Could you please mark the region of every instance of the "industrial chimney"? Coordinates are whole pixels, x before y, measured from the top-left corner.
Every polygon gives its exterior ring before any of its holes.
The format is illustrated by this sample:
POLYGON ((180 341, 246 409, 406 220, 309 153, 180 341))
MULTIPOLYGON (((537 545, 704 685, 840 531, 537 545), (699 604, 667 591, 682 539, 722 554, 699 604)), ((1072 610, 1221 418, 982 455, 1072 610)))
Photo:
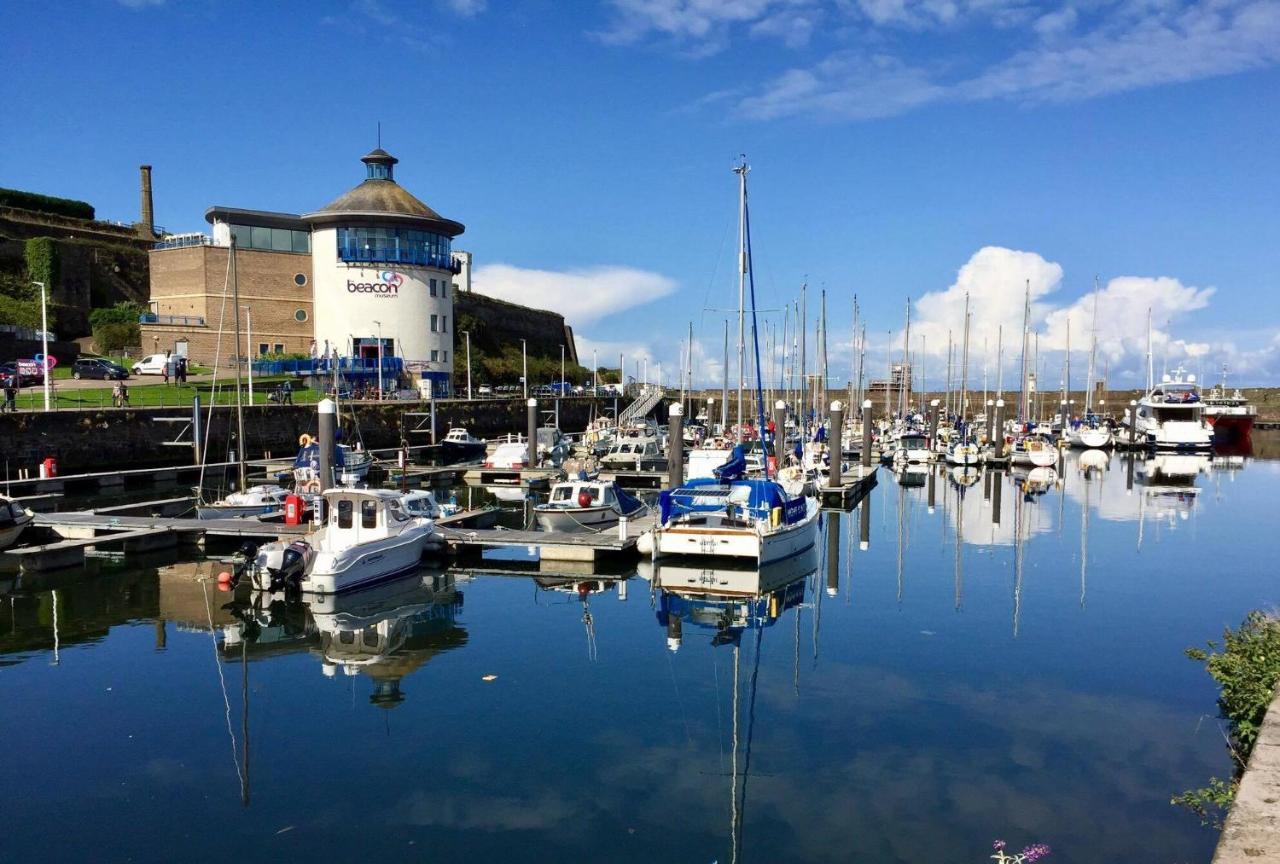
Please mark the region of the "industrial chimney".
POLYGON ((140 221, 140 228, 148 236, 154 236, 154 222, 152 188, 151 173, 152 165, 140 165, 141 204, 140 221))

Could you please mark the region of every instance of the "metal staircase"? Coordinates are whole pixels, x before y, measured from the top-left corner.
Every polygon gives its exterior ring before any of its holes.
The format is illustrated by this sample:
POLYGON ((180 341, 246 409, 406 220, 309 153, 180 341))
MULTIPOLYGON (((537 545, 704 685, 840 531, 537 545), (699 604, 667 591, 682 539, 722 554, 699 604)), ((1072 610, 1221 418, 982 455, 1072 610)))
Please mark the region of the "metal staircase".
POLYGON ((621 412, 617 421, 619 426, 624 426, 630 423, 644 418, 661 402, 665 394, 661 388, 652 387, 643 390, 633 403, 621 412))

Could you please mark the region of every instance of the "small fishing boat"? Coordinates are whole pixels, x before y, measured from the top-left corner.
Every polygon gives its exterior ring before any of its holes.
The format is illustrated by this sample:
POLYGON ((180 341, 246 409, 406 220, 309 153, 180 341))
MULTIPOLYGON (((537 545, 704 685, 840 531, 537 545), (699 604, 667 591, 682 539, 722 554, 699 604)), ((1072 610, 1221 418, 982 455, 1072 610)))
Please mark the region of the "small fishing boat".
POLYGON ((427 490, 414 490, 401 495, 401 505, 409 515, 418 518, 436 519, 457 514, 461 509, 457 503, 453 501, 441 503, 437 501, 434 492, 427 490))
POLYGON ((450 429, 446 435, 440 442, 442 464, 454 464, 475 461, 483 458, 486 454, 487 442, 483 439, 475 438, 465 427, 455 427, 450 429))
POLYGON ((1012 464, 1027 467, 1049 467, 1055 465, 1059 457, 1059 451, 1048 435, 1040 433, 1022 435, 1014 441, 1010 455, 1012 464))
POLYGON ((248 518, 277 515, 283 512, 289 491, 276 484, 254 485, 242 491, 230 493, 210 504, 196 504, 197 519, 248 518))
POLYGON ((34 519, 34 514, 15 501, 5 496, 0 496, 0 550, 6 549, 16 543, 19 537, 27 527, 34 519))
POLYGON ((389 489, 329 489, 323 494, 327 524, 301 540, 270 543, 253 550, 242 547, 243 569, 248 571, 256 588, 267 591, 290 590, 323 594, 339 593, 401 576, 416 569, 425 552, 443 549, 444 541, 431 520, 410 516, 403 508, 400 494, 389 489))
POLYGON ((896 447, 892 452, 893 464, 898 465, 906 465, 925 464, 933 461, 933 452, 928 446, 928 439, 923 433, 915 432, 908 432, 899 436, 896 447))
POLYGON ((616 524, 622 516, 631 517, 645 508, 644 503, 614 483, 579 479, 553 484, 548 502, 534 507, 535 517, 542 531, 572 533, 601 530, 616 524))
POLYGON ((528 444, 521 436, 514 436, 498 444, 493 452, 484 458, 483 467, 490 469, 509 469, 518 470, 528 467, 528 444))
POLYGON ((353 447, 349 445, 339 444, 338 448, 341 458, 338 464, 339 480, 342 485, 351 486, 364 481, 374 461, 373 455, 359 447, 353 447))
POLYGON ((945 458, 947 463, 954 466, 977 466, 980 462, 980 449, 976 443, 965 437, 955 436, 947 448, 945 458))
POLYGON ((600 467, 610 470, 661 470, 666 467, 666 459, 661 449, 657 436, 617 438, 605 455, 600 458, 600 467))
POLYGON ((1112 442, 1111 430, 1095 416, 1087 415, 1084 419, 1068 426, 1065 437, 1070 446, 1077 448, 1090 449, 1100 449, 1110 446, 1112 442))

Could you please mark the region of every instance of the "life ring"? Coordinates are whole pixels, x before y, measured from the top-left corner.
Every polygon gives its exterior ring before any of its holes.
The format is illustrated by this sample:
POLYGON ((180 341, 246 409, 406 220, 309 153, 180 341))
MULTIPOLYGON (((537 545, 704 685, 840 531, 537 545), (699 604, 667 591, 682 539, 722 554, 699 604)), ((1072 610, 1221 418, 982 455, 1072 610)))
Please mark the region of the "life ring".
POLYGON ((304 433, 300 435, 298 440, 299 446, 304 448, 309 446, 312 442, 312 438, 308 433, 304 433))

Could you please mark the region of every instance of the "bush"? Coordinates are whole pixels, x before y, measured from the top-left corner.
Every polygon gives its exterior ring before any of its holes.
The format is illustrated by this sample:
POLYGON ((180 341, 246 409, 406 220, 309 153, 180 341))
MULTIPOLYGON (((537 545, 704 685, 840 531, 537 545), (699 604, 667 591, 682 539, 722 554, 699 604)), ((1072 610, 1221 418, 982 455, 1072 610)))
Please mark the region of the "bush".
POLYGON ((1207 649, 1190 648, 1185 652, 1190 658, 1204 663, 1208 672, 1221 687, 1218 703, 1220 716, 1227 721, 1228 746, 1236 766, 1235 776, 1229 781, 1214 777, 1206 787, 1186 791, 1172 799, 1172 803, 1186 807, 1197 814, 1203 824, 1221 828, 1275 692, 1280 678, 1280 619, 1256 610, 1248 615, 1238 630, 1225 630, 1221 650, 1215 642, 1207 642, 1207 649))
POLYGON ((104 353, 116 351, 126 348, 140 346, 141 342, 140 327, 136 320, 130 323, 107 322, 93 327, 93 339, 97 350, 104 353))
POLYGON ((93 328, 109 324, 130 324, 137 325, 141 315, 148 311, 139 304, 125 301, 117 303, 113 306, 92 310, 89 317, 90 323, 93 328))
POLYGON ((55 241, 47 237, 29 238, 25 243, 25 260, 29 281, 43 283, 49 293, 59 284, 60 274, 60 257, 55 241))
POLYGON ((0 206, 7 206, 21 209, 91 220, 95 217, 94 206, 82 201, 48 196, 17 190, 0 188, 0 206))
POLYGON ((40 305, 38 300, 18 299, 0 293, 0 324, 12 325, 36 330, 40 329, 41 323, 40 305))

